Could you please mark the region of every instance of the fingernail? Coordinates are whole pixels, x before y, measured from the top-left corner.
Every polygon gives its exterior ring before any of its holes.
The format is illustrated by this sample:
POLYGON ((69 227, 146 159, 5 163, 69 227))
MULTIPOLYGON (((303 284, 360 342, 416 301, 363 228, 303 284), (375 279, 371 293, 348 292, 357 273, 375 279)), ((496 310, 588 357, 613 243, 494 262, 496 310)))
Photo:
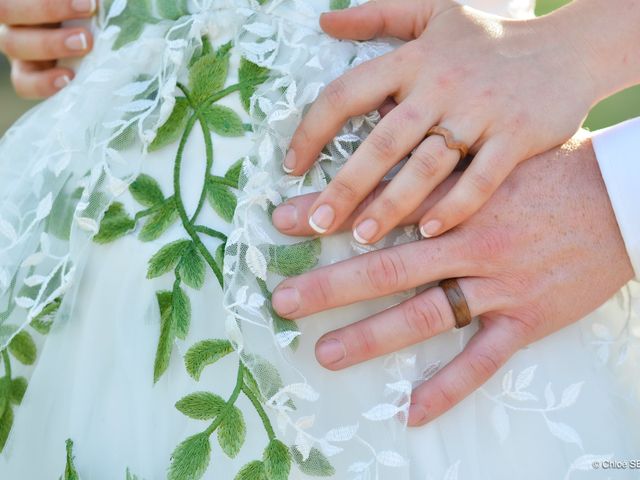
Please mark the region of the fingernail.
POLYGON ((309 220, 309 224, 313 230, 320 234, 325 233, 331 226, 333 222, 335 217, 335 213, 332 207, 326 204, 318 207, 313 214, 309 220))
POLYGON ((430 238, 438 234, 442 227, 442 223, 437 220, 430 220, 424 225, 420 229, 422 236, 426 238, 430 238))
POLYGON ((414 425, 422 423, 426 418, 426 412, 423 407, 418 404, 413 403, 410 405, 408 423, 410 425, 414 425))
POLYGON ((293 313, 299 309, 300 305, 300 295, 296 288, 283 288, 283 289, 275 291, 272 298, 272 305, 273 307, 279 315, 286 316, 293 313))
POLYGON ((75 11, 79 13, 92 13, 96 8, 96 0, 72 0, 71 4, 71 8, 75 11))
POLYGON ((69 77, 70 76, 64 75, 56 78, 53 83, 55 88, 59 90, 65 87, 70 84, 71 81, 69 77))
POLYGON ((319 361, 324 364, 334 364, 342 360, 346 357, 346 350, 343 343, 336 339, 329 339, 327 340, 323 340, 318 343, 316 350, 316 355, 319 361))
POLYGON ((297 208, 292 205, 284 204, 277 207, 274 211, 272 215, 272 221, 275 227, 280 230, 290 230, 294 228, 298 225, 298 219, 297 208))
POLYGON ((290 174, 291 173, 295 170, 296 166, 296 155, 294 150, 289 150, 286 155, 283 164, 283 169, 286 173, 290 174))
POLYGON ((366 219, 357 226, 353 231, 353 235, 357 242, 364 244, 368 244, 374 236, 378 233, 379 227, 377 221, 370 219, 366 219))
POLYGON ((70 50, 78 51, 82 51, 87 50, 88 46, 87 38, 84 33, 80 33, 69 36, 64 42, 66 47, 70 50))

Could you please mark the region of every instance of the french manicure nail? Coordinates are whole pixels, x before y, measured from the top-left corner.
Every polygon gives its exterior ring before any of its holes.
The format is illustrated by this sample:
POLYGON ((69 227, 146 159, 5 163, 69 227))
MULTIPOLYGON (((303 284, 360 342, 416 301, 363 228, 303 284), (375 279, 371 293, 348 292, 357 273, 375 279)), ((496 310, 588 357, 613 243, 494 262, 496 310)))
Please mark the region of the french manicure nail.
POLYGON ((437 220, 430 220, 419 229, 423 237, 430 238, 438 234, 442 227, 442 223, 437 220))
POLYGON ((75 11, 79 13, 92 13, 96 8, 96 0, 71 0, 71 8, 75 11))
POLYGON ((56 78, 53 83, 54 87, 59 90, 67 86, 71 81, 68 75, 63 75, 56 78))
POLYGON ((335 218, 335 213, 332 207, 326 204, 318 207, 310 218, 309 220, 309 224, 313 230, 320 234, 324 234, 331 226, 335 218))
POLYGON ((289 174, 293 172, 295 170, 296 166, 296 155, 294 150, 289 150, 286 155, 282 166, 284 171, 289 174))
POLYGON ((297 208, 292 205, 284 204, 277 207, 274 211, 272 215, 272 220, 275 227, 280 230, 290 230, 294 228, 298 225, 298 215, 297 208))
POLYGON ((334 364, 342 360, 346 357, 346 350, 343 343, 336 339, 321 340, 317 345, 316 352, 317 358, 324 364, 334 364))
POLYGON ((374 236, 378 233, 379 227, 377 221, 370 219, 366 219, 357 226, 353 231, 353 235, 357 242, 364 244, 368 244, 374 236))
POLYGON ((295 312, 300 308, 300 296, 298 290, 294 288, 289 287, 275 291, 272 298, 272 306, 280 316, 286 316, 295 312))
POLYGON ((414 425, 422 423, 426 417, 426 412, 422 406, 418 404, 412 403, 409 410, 408 425, 414 425))
POLYGON ((66 47, 70 50, 81 51, 87 50, 88 46, 87 38, 85 33, 79 33, 69 36, 64 42, 66 47))

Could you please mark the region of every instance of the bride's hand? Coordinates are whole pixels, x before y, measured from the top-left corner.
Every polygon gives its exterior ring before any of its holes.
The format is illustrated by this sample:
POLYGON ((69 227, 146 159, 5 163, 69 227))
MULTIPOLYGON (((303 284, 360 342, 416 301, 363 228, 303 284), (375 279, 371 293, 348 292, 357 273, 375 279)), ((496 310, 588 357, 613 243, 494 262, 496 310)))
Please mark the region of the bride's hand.
POLYGON ((347 10, 323 14, 320 24, 327 33, 337 38, 362 40, 383 36, 398 37, 409 42, 393 52, 359 66, 331 83, 312 106, 294 135, 284 167, 287 172, 300 176, 309 169, 322 149, 339 131, 348 118, 374 110, 390 97, 397 103, 353 155, 310 209, 310 223, 316 232, 323 234, 337 231, 348 219, 357 241, 375 243, 398 224, 400 219, 416 209, 438 184, 448 177, 460 159, 460 151, 446 147, 441 136, 424 137, 430 128, 438 125, 449 130, 456 141, 466 144, 475 156, 470 167, 451 191, 424 214, 419 223, 425 237, 440 235, 465 220, 482 206, 519 162, 561 144, 576 132, 597 95, 590 73, 568 42, 560 38, 552 19, 545 18, 517 21, 501 18, 459 5, 451 0, 380 0, 347 10), (352 213, 393 167, 413 150, 407 163, 379 197, 353 218, 352 213))
POLYGON ((72 69, 56 66, 57 60, 66 58, 84 56, 92 47, 92 36, 86 28, 76 27, 61 28, 59 24, 66 20, 88 18, 96 11, 96 0, 0 0, 0 51, 9 57, 12 67, 11 78, 16 92, 22 97, 35 99, 49 97, 68 84, 74 75, 72 69))
MULTIPOLYGON (((430 241, 423 240, 366 254, 283 281, 273 293, 273 307, 283 318, 296 319, 335 307, 384 296, 447 278, 458 278, 472 315, 479 317, 480 328, 463 351, 433 377, 413 392, 410 425, 419 425, 435 418, 478 388, 490 377, 519 349, 581 318, 601 305, 634 276, 590 142, 574 140, 564 147, 532 159, 517 167, 482 210, 458 228, 430 241)), ((353 324, 322 335, 316 346, 316 356, 323 366, 335 371, 413 345, 453 328, 455 324, 453 313, 441 288, 433 287, 394 307, 353 324)), ((274 223, 284 234, 307 235, 313 233, 304 220, 315 199, 315 194, 293 199, 278 207, 273 214, 274 223)), ((440 186, 418 211, 404 219, 403 223, 413 223, 452 186, 453 178, 440 186)))

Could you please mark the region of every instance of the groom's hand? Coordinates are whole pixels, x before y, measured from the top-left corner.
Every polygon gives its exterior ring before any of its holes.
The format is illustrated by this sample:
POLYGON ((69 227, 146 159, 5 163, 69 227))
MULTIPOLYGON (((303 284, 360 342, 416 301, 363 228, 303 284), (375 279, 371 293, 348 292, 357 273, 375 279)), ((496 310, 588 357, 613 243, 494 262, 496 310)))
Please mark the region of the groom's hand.
MULTIPOLYGON (((473 316, 479 317, 480 328, 462 352, 432 378, 413 391, 409 425, 421 425, 440 415, 479 387, 501 367, 516 350, 577 320, 597 308, 633 277, 633 273, 589 139, 576 139, 563 147, 531 159, 517 168, 487 205, 464 224, 442 236, 365 254, 285 281, 273 293, 273 307, 283 318, 296 319, 325 310, 410 289, 446 278, 458 278, 473 316)), ((325 334, 316 344, 316 356, 323 366, 335 371, 418 343, 453 328, 455 324, 453 313, 441 288, 433 287, 392 308, 348 326, 325 334)), ((294 198, 274 211, 274 223, 282 232, 293 235, 311 235, 306 219, 315 196, 294 198)), ((452 179, 422 206, 423 211, 450 187, 452 179)), ((420 218, 420 211, 402 221, 406 224, 420 218)))

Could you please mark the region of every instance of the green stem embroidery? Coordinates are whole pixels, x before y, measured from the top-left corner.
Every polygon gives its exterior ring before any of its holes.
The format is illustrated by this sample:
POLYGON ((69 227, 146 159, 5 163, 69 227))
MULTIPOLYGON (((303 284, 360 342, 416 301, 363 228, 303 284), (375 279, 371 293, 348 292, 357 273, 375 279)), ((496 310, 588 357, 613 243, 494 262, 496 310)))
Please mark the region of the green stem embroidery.
POLYGON ((12 372, 11 363, 9 355, 6 348, 5 350, 2 350, 2 355, 5 371, 5 373, 6 377, 10 379, 12 376, 12 372))
POLYGON ((226 242, 227 238, 227 236, 221 232, 218 231, 214 229, 201 225, 195 225, 194 228, 196 232, 205 234, 214 238, 217 238, 222 240, 226 242))
MULTIPOLYGON (((267 415, 262 405, 259 400, 249 388, 245 384, 242 387, 242 392, 246 395, 253 405, 256 411, 260 417, 269 438, 269 440, 274 440, 276 436, 270 420, 267 415)), ((247 368, 242 366, 241 368, 247 368)))
POLYGON ((210 436, 219 426, 222 422, 226 415, 226 412, 234 405, 238 398, 242 389, 244 383, 243 378, 244 372, 243 367, 241 361, 238 366, 236 384, 233 391, 231 395, 227 401, 223 411, 218 415, 214 421, 205 431, 210 436))

